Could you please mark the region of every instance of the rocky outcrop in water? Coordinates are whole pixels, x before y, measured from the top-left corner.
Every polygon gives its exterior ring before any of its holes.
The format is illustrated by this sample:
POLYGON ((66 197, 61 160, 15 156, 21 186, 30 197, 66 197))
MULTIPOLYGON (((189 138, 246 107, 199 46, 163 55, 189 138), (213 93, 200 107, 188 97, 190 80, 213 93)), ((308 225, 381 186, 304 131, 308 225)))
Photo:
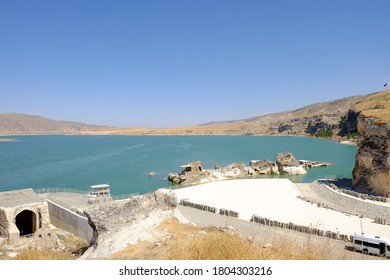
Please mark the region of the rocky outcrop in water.
POLYGON ((376 192, 376 194, 388 197, 390 196, 390 124, 379 123, 374 118, 368 118, 361 114, 358 118, 358 123, 357 128, 358 132, 357 143, 357 152, 353 174, 353 184, 364 190, 376 192))
POLYGON ((178 184, 188 185, 218 181, 236 178, 242 177, 248 175, 248 168, 242 163, 235 163, 222 167, 216 167, 213 169, 203 169, 201 166, 201 162, 197 161, 186 165, 180 166, 185 169, 180 173, 170 173, 168 176, 168 181, 178 184))
POLYGON ((188 185, 212 182, 243 177, 262 175, 277 175, 281 174, 294 175, 301 175, 307 173, 307 169, 331 165, 329 163, 303 160, 298 161, 289 151, 284 153, 279 153, 275 156, 276 160, 276 163, 266 160, 268 159, 260 160, 251 160, 249 166, 247 166, 243 163, 235 163, 222 167, 217 166, 213 169, 204 169, 199 161, 180 166, 185 169, 180 173, 170 173, 168 176, 168 181, 178 184, 188 185))
POLYGON ((276 164, 266 159, 262 160, 254 160, 250 161, 250 166, 254 172, 255 173, 267 175, 277 174, 278 172, 278 170, 276 164))
POLYGON ((281 152, 283 153, 278 153, 275 157, 278 170, 280 174, 298 175, 302 175, 307 173, 306 169, 299 162, 293 155, 292 153, 288 152, 281 152))

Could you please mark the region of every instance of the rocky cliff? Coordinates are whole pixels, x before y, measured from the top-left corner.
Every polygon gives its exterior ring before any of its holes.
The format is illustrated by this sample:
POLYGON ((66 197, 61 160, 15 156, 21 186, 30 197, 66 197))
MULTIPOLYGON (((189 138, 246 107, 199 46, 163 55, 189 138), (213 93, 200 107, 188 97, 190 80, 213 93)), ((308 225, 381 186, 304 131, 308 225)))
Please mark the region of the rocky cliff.
POLYGON ((373 95, 355 106, 355 111, 360 113, 357 119, 357 152, 353 174, 353 184, 367 191, 371 191, 379 195, 390 197, 390 91, 385 91, 373 95))
POLYGON ((152 230, 164 220, 175 216, 175 210, 178 204, 177 198, 173 191, 161 189, 151 193, 138 196, 126 201, 115 201, 108 203, 100 204, 87 208, 84 212, 93 231, 94 236, 90 247, 80 259, 99 259, 104 258, 121 249, 131 244, 137 243, 138 241, 150 239, 154 233, 152 230))
POLYGON ((357 132, 357 119, 360 113, 352 109, 348 111, 347 115, 342 117, 339 123, 339 134, 340 136, 355 135, 357 132))
POLYGON ((363 115, 359 115, 357 129, 358 127, 357 152, 353 174, 353 183, 364 190, 371 191, 377 194, 389 197, 390 195, 390 124, 382 124, 376 123, 376 120, 372 118, 368 118, 363 115))

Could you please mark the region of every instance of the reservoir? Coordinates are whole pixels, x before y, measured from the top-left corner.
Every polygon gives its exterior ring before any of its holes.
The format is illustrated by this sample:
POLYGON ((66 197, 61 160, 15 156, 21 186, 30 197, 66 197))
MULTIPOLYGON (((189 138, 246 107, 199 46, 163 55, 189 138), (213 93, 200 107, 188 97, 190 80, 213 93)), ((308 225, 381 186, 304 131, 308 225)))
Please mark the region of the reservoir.
POLYGON ((0 142, 0 191, 28 188, 53 188, 60 187, 78 189, 87 191, 90 185, 106 183, 111 184, 111 191, 113 195, 150 192, 162 187, 171 186, 165 179, 170 172, 181 172, 180 166, 189 162, 200 160, 204 168, 213 168, 216 164, 222 166, 237 162, 242 162, 249 166, 249 160, 256 160, 267 159, 275 162, 275 153, 291 151, 297 159, 330 162, 331 166, 314 169, 310 169, 306 175, 282 177, 295 182, 311 182, 318 178, 331 177, 351 178, 356 154, 356 146, 343 145, 331 140, 302 137, 256 136, 65 136, 57 135, 55 136, 11 136, 17 141, 7 142, 0 142), (148 177, 151 172, 156 172, 156 176, 148 177))

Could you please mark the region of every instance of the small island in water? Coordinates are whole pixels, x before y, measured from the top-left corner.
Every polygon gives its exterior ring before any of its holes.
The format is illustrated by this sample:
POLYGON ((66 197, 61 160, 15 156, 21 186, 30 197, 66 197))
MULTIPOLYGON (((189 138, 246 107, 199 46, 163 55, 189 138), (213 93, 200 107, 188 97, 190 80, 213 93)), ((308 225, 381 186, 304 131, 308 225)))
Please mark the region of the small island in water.
POLYGON ((197 161, 181 166, 184 170, 180 173, 170 173, 168 176, 168 181, 178 184, 185 185, 190 185, 224 180, 249 176, 264 175, 302 175, 306 174, 308 169, 327 166, 331 163, 305 160, 297 160, 291 152, 282 152, 275 155, 276 162, 269 161, 268 159, 258 160, 251 160, 249 166, 247 166, 243 163, 235 163, 222 167, 215 165, 214 169, 204 169, 201 162, 197 161))

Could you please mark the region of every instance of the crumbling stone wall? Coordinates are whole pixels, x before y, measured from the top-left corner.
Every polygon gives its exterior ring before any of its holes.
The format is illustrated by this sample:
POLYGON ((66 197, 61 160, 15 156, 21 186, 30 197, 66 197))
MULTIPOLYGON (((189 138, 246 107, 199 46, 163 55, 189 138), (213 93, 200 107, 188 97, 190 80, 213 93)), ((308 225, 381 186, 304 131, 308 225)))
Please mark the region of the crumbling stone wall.
POLYGON ((41 228, 36 231, 33 236, 33 237, 35 244, 36 249, 41 250, 47 248, 52 248, 56 247, 58 243, 58 239, 56 235, 54 234, 53 233, 49 227, 44 227, 46 228, 41 228))
POLYGON ((9 227, 8 225, 8 221, 3 209, 0 209, 0 236, 6 238, 8 238, 8 233, 7 228, 9 227))

